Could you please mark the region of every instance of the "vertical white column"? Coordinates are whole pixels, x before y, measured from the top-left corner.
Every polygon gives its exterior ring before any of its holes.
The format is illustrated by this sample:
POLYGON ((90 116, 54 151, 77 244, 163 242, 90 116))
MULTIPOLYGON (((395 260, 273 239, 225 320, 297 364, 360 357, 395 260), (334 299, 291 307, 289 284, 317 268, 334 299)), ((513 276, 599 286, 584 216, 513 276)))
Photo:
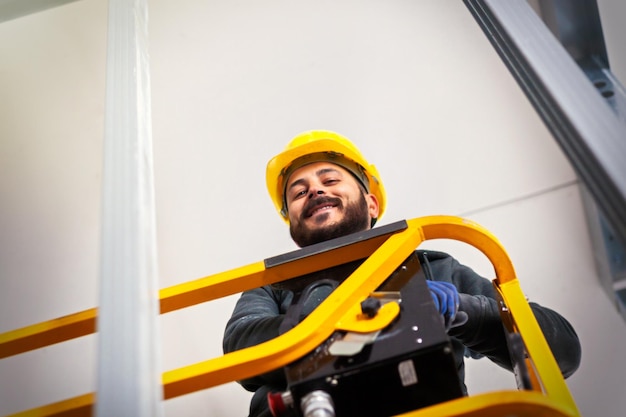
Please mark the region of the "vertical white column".
POLYGON ((100 286, 100 295, 98 321, 98 376, 95 412, 97 417, 157 417, 163 415, 160 360, 160 343, 158 328, 158 291, 152 151, 147 19, 147 0, 109 0, 108 43, 105 121, 100 286))

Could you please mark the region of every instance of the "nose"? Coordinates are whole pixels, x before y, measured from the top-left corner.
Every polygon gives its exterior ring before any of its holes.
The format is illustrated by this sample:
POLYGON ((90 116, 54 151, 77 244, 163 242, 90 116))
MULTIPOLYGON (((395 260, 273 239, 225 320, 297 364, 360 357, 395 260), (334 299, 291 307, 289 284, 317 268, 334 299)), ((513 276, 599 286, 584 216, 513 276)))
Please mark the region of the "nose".
POLYGON ((324 194, 324 191, 321 189, 314 189, 312 188, 309 192, 309 196, 308 194, 309 199, 314 198, 314 196, 320 195, 324 194))

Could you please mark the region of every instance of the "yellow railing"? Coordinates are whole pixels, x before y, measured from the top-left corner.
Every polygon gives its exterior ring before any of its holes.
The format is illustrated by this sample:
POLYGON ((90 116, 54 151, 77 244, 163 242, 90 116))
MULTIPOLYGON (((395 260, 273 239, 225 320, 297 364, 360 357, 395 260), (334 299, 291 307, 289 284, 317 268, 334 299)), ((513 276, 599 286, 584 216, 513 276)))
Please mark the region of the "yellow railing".
MULTIPOLYGON (((297 326, 280 336, 264 343, 192 365, 163 373, 164 399, 170 398, 261 374, 286 365, 303 356, 319 345, 335 331, 338 322, 357 304, 378 288, 387 277, 424 241, 434 239, 454 239, 470 244, 484 253, 494 266, 495 273, 494 286, 507 308, 502 313, 507 329, 522 336, 528 356, 528 369, 534 382, 531 390, 508 390, 470 396, 413 411, 402 415, 414 417, 440 416, 459 417, 547 416, 577 417, 579 412, 547 343, 522 292, 511 262, 504 248, 492 234, 474 222, 452 216, 431 216, 408 220, 404 227, 343 246, 309 253, 305 249, 295 252, 289 261, 267 267, 264 261, 160 290, 160 313, 165 313, 328 268, 356 260, 367 258, 325 301, 297 326)), ((97 311, 93 309, 5 333, 0 335, 0 359, 95 332, 97 311)), ((92 416, 95 395, 91 393, 16 414, 12 416, 92 416)))

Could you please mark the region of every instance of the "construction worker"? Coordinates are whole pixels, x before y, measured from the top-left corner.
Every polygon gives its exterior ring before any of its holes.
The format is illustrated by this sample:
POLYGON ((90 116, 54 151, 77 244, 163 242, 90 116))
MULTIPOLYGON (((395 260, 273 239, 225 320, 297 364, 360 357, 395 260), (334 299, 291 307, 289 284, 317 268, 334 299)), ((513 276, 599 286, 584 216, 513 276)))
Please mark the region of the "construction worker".
MULTIPOLYGON (((352 142, 337 133, 326 131, 309 131, 296 136, 282 152, 269 161, 266 172, 266 180, 269 193, 276 208, 289 227, 291 237, 298 246, 302 247, 371 228, 384 213, 386 205, 385 191, 378 172, 374 165, 369 164, 352 142)), ((461 382, 464 377, 464 355, 476 357, 484 356, 510 370, 511 364, 495 293, 491 281, 480 276, 445 253, 417 250, 420 261, 428 264, 434 280, 427 283, 437 307, 443 318, 455 352, 455 358, 461 382)), ((266 286, 247 291, 242 294, 226 327, 223 344, 226 353, 258 344, 278 336, 309 314, 337 286, 330 284, 316 287, 304 300, 298 299, 298 318, 289 317, 289 308, 294 298, 294 289, 279 285, 266 286)), ((564 377, 570 376, 579 366, 581 352, 579 340, 572 326, 559 313, 534 303, 529 304, 544 334, 564 377)), ((245 389, 254 392, 250 407, 250 416, 271 416, 266 399, 268 392, 284 391, 287 387, 284 373, 281 369, 240 382, 245 389)))

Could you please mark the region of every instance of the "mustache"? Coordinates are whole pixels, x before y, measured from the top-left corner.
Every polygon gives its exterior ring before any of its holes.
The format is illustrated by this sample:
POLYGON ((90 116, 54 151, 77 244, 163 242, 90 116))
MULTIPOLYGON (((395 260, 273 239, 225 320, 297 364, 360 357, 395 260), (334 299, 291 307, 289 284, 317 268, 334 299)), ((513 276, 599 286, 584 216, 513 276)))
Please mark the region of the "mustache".
POLYGON ((322 196, 309 200, 303 209, 301 215, 301 220, 309 216, 311 211, 317 206, 324 204, 330 204, 337 207, 341 208, 342 204, 341 199, 337 198, 325 196, 322 196))

